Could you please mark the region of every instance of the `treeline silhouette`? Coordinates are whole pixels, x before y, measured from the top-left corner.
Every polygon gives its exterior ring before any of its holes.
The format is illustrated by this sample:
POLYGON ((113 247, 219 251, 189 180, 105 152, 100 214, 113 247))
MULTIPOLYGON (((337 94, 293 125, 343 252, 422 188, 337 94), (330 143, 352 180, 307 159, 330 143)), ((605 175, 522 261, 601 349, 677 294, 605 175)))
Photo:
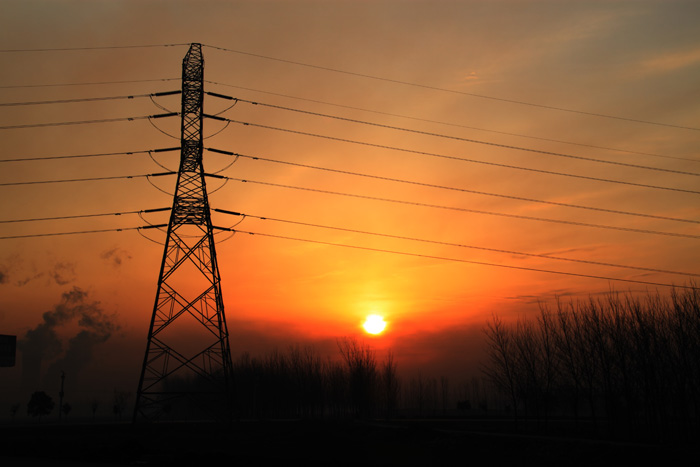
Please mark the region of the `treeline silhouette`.
POLYGON ((252 357, 246 352, 233 362, 233 394, 235 411, 239 417, 268 418, 303 417, 307 418, 326 417, 353 417, 394 416, 398 406, 400 385, 397 374, 397 366, 390 352, 381 363, 370 347, 353 339, 346 338, 337 341, 342 359, 338 360, 323 359, 312 347, 290 347, 286 353, 276 350, 262 357, 252 357))
MULTIPOLYGON (((211 400, 214 410, 229 410, 236 419, 333 418, 448 418, 462 421, 472 429, 531 431, 647 441, 692 441, 700 435, 700 289, 683 289, 664 295, 650 293, 640 296, 629 293, 611 293, 581 301, 557 301, 553 306, 542 305, 538 315, 509 323, 495 315, 485 326, 486 348, 480 376, 469 372, 438 377, 426 376, 400 377, 392 352, 380 360, 370 345, 352 338, 338 339, 338 358, 320 354, 313 346, 294 346, 255 357, 245 352, 233 360, 232 377, 225 400, 211 400)), ((190 379, 170 379, 165 392, 212 394, 214 389, 203 382, 190 379)), ((185 418, 194 406, 179 407, 174 404, 164 410, 171 419, 185 418)))
POLYGON ((172 419, 191 419, 196 416, 222 418, 224 411, 230 410, 233 417, 246 419, 325 418, 407 418, 481 416, 487 414, 489 396, 494 393, 489 382, 474 375, 466 382, 455 384, 447 377, 424 376, 420 373, 409 378, 399 376, 397 364, 390 350, 383 359, 378 358, 371 346, 354 338, 338 339, 338 358, 320 354, 313 346, 292 345, 283 351, 277 349, 260 356, 252 356, 246 352, 233 359, 232 378, 228 388, 228 398, 221 398, 220 389, 210 381, 200 378, 171 377, 165 380, 164 393, 188 397, 177 402, 174 397, 163 405, 160 417, 172 419))
POLYGON ((640 298, 628 293, 611 293, 601 298, 565 303, 558 301, 554 307, 542 306, 537 319, 506 324, 496 316, 488 323, 486 330, 489 347, 489 359, 483 370, 508 399, 508 408, 516 422, 525 418, 536 420, 542 429, 550 423, 553 417, 571 416, 576 424, 588 423, 600 435, 638 439, 691 439, 699 434, 700 396, 700 292, 697 288, 681 291, 675 290, 668 296, 650 293, 640 298))

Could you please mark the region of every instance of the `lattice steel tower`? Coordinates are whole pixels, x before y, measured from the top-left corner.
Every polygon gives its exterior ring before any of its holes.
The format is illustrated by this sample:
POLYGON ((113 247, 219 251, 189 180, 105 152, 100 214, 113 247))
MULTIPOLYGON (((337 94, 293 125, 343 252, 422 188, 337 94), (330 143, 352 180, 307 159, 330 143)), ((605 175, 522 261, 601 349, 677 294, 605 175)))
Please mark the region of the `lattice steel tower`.
POLYGON ((200 44, 193 43, 183 60, 182 87, 181 159, 157 288, 157 292, 139 384, 134 412, 134 422, 140 417, 147 419, 225 416, 230 413, 229 387, 231 374, 231 362, 228 331, 226 323, 202 159, 203 151, 202 135, 203 123, 203 57, 200 44))

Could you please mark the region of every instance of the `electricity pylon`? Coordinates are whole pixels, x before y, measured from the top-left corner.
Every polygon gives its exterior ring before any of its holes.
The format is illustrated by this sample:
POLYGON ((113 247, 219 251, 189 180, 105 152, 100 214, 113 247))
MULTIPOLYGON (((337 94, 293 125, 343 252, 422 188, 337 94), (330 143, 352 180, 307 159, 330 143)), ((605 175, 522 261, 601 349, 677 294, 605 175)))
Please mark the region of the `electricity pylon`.
POLYGON ((151 420, 162 418, 225 417, 230 416, 230 399, 231 357, 209 206, 202 162, 203 148, 202 138, 203 118, 203 58, 200 44, 193 43, 183 60, 182 88, 181 159, 151 321, 134 411, 134 422, 140 417, 151 420))

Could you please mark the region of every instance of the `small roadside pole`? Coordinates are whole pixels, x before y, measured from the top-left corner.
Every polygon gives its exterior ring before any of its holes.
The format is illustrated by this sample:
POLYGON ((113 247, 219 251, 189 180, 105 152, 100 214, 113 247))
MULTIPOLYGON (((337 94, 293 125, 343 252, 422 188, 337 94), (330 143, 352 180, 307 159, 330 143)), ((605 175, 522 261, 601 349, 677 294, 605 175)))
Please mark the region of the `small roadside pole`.
POLYGON ((61 370, 61 386, 59 394, 59 422, 60 422, 62 418, 63 406, 64 388, 65 372, 61 370))

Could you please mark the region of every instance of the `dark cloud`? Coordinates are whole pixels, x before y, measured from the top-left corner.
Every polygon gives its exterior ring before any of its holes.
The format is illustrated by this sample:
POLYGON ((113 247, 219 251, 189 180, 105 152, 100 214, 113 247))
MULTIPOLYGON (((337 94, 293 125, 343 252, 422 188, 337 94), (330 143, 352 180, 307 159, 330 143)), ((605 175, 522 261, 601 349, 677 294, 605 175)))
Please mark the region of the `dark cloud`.
POLYGON ((54 265, 53 269, 49 271, 49 277, 59 285, 66 285, 76 280, 75 265, 74 263, 59 262, 54 265))
POLYGON ((0 264, 0 284, 5 284, 11 282, 11 277, 17 269, 19 264, 21 263, 19 256, 17 254, 13 254, 6 257, 2 260, 2 264, 0 264))
POLYGON ((122 265, 123 262, 132 258, 132 256, 125 250, 118 247, 113 248, 105 251, 100 254, 100 258, 107 261, 111 263, 114 268, 117 268, 122 265))
MULTIPOLYGON (((46 277, 48 284, 53 283, 62 286, 72 283, 76 280, 76 267, 75 263, 62 261, 54 263, 50 269, 30 274, 24 273, 25 278, 15 281, 16 285, 21 287, 33 281, 46 277)), ((36 271, 35 267, 31 268, 36 271)))
POLYGON ((36 279, 38 279, 44 276, 44 273, 36 273, 36 274, 29 276, 28 276, 23 279, 17 280, 16 285, 21 287, 32 281, 36 279))

